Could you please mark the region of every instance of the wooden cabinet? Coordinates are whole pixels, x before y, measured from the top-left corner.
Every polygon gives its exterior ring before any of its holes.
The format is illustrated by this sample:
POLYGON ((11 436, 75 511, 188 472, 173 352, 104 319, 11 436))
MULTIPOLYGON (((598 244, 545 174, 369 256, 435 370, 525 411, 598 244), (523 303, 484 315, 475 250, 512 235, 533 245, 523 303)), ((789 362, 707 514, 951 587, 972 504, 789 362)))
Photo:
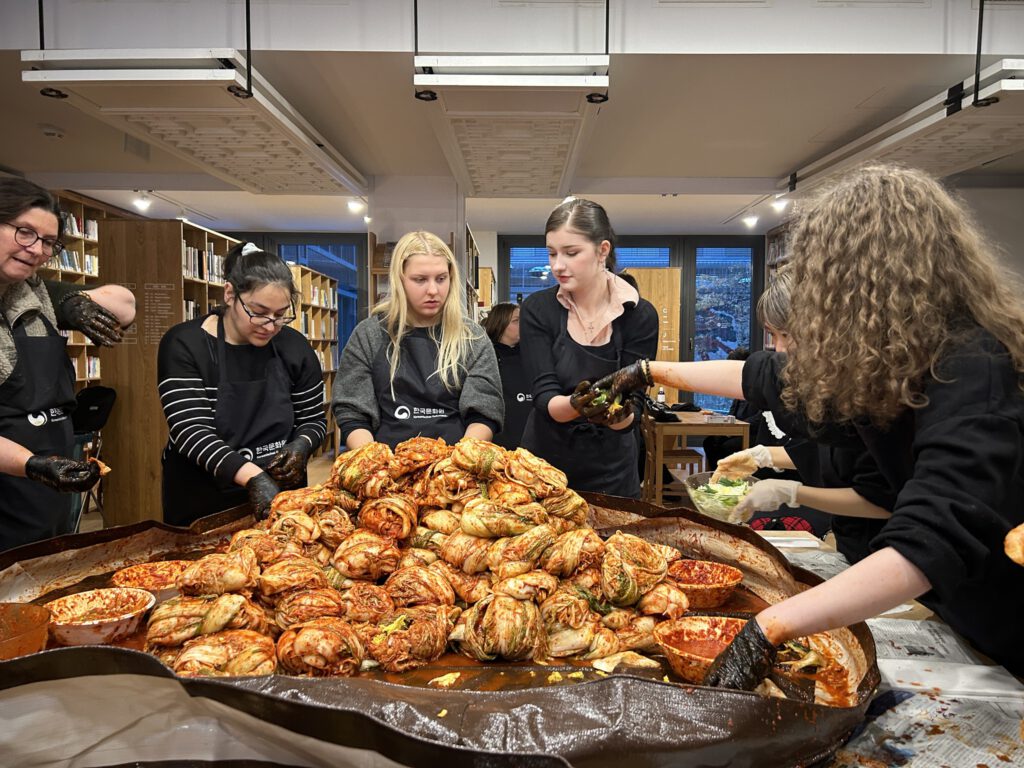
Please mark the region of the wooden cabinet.
MULTIPOLYGON (((681 295, 680 291, 681 279, 681 268, 629 268, 628 273, 636 278, 641 296, 653 305, 659 315, 659 343, 656 358, 661 361, 677 361, 681 359, 681 320, 680 315, 681 295)), ((679 390, 666 387, 666 401, 670 404, 679 401, 679 390)), ((658 388, 654 386, 649 393, 654 399, 658 388)))
POLYGON ((478 272, 479 298, 479 306, 486 311, 493 307, 496 294, 496 282, 493 268, 489 267, 479 267, 478 272))

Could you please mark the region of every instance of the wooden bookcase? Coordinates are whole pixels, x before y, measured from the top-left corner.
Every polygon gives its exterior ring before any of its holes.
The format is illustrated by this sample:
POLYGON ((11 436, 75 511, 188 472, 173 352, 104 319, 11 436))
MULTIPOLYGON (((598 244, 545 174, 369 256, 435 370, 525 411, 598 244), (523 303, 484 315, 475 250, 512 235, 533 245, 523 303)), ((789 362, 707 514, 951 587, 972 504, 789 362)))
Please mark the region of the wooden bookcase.
POLYGON ((327 433, 320 451, 334 453, 338 448, 336 423, 330 405, 330 400, 340 352, 338 334, 338 281, 302 265, 291 265, 293 280, 301 295, 295 321, 291 326, 306 336, 320 361, 324 379, 327 433))
MULTIPOLYGON (((681 268, 631 268, 627 272, 637 279, 640 295, 653 305, 659 315, 659 341, 656 360, 665 361, 678 361, 682 350, 680 313, 681 297, 681 268)), ((679 402, 679 391, 666 386, 666 400, 669 404, 679 402)), ((652 398, 656 397, 658 387, 652 387, 648 393, 652 398)))
POLYGON ((493 268, 489 267, 479 267, 478 272, 479 298, 479 307, 484 310, 489 310, 493 307, 496 294, 496 282, 493 268))
MULTIPOLYGON (((132 217, 130 213, 68 191, 61 190, 53 192, 60 206, 64 229, 63 239, 66 246, 61 253, 55 254, 38 272, 41 278, 77 285, 86 290, 100 285, 100 249, 99 232, 104 221, 111 217, 132 217)), ((101 349, 81 332, 63 332, 68 340, 67 350, 76 371, 75 390, 101 382, 101 349)))

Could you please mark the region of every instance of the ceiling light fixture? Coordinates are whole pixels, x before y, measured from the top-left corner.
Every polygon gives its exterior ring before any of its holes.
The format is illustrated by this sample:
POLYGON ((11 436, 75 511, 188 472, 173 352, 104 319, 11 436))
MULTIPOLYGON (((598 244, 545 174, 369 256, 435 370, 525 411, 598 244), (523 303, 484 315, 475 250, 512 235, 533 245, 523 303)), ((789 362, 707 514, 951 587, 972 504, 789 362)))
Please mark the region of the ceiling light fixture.
POLYGON ((789 201, 786 199, 777 199, 772 201, 770 205, 776 213, 782 213, 788 207, 789 201))
POLYGON ((742 221, 744 225, 751 229, 757 225, 759 218, 755 215, 749 215, 742 218, 742 221))
MULTIPOLYGON (((145 212, 150 208, 152 201, 146 191, 134 190, 137 195, 135 199, 132 202, 133 206, 141 212, 145 212)), ((152 192, 152 190, 148 190, 148 192, 152 192)))
POLYGON ((416 99, 427 102, 436 101, 438 97, 436 92, 428 89, 416 90, 414 95, 416 99))
POLYGON ((363 217, 363 222, 368 225, 372 222, 372 218, 368 215, 367 215, 363 217))
POLYGON ((362 213, 366 208, 365 202, 357 198, 348 201, 347 205, 349 212, 355 214, 362 213))

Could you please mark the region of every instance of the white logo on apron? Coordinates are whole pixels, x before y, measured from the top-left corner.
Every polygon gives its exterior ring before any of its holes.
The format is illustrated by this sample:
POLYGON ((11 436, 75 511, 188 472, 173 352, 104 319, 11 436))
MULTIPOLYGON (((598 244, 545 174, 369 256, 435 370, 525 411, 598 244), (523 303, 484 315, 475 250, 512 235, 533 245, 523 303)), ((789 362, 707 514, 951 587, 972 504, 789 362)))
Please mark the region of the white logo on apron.
POLYGON ((247 448, 243 448, 239 450, 239 454, 243 456, 247 461, 253 461, 253 453, 251 449, 247 448))
POLYGON ((411 414, 410 410, 407 406, 401 405, 396 409, 394 414, 395 418, 404 420, 409 418, 411 414))
POLYGON ((27 419, 32 426, 39 427, 43 426, 48 422, 48 418, 46 412, 28 413, 27 419))
POLYGON ((532 394, 528 393, 517 393, 516 400, 521 403, 526 402, 532 402, 532 394))

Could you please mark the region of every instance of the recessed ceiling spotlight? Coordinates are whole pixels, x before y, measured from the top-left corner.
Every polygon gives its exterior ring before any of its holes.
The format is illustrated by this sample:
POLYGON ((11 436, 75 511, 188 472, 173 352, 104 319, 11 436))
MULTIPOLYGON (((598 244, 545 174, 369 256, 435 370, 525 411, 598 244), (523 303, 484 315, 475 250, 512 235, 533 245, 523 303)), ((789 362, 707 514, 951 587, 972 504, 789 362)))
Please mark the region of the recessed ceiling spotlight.
POLYGON ((364 224, 369 224, 372 222, 372 218, 367 215, 363 217, 364 224))
POLYGON ((607 92, 602 93, 600 92, 595 92, 586 95, 586 100, 592 104, 601 104, 607 102, 609 99, 607 92))
POLYGON ((40 90, 40 94, 49 98, 60 99, 64 99, 68 98, 68 94, 58 89, 50 87, 45 87, 40 90))
POLYGON ((776 213, 782 213, 788 206, 789 200, 780 198, 772 201, 771 206, 776 213))
POLYGON ((419 90, 415 91, 415 98, 422 101, 436 101, 438 97, 437 92, 427 89, 425 90, 419 90))
POLYGON ((753 228, 757 225, 759 218, 755 215, 749 215, 742 218, 743 224, 749 228, 753 228))
POLYGON ((146 192, 143 192, 139 190, 134 190, 137 194, 136 198, 132 201, 133 206, 137 208, 139 211, 144 212, 150 208, 152 201, 146 192))
POLYGON ((348 209, 351 213, 356 214, 363 212, 365 209, 365 204, 362 200, 358 199, 350 199, 347 204, 348 209))

